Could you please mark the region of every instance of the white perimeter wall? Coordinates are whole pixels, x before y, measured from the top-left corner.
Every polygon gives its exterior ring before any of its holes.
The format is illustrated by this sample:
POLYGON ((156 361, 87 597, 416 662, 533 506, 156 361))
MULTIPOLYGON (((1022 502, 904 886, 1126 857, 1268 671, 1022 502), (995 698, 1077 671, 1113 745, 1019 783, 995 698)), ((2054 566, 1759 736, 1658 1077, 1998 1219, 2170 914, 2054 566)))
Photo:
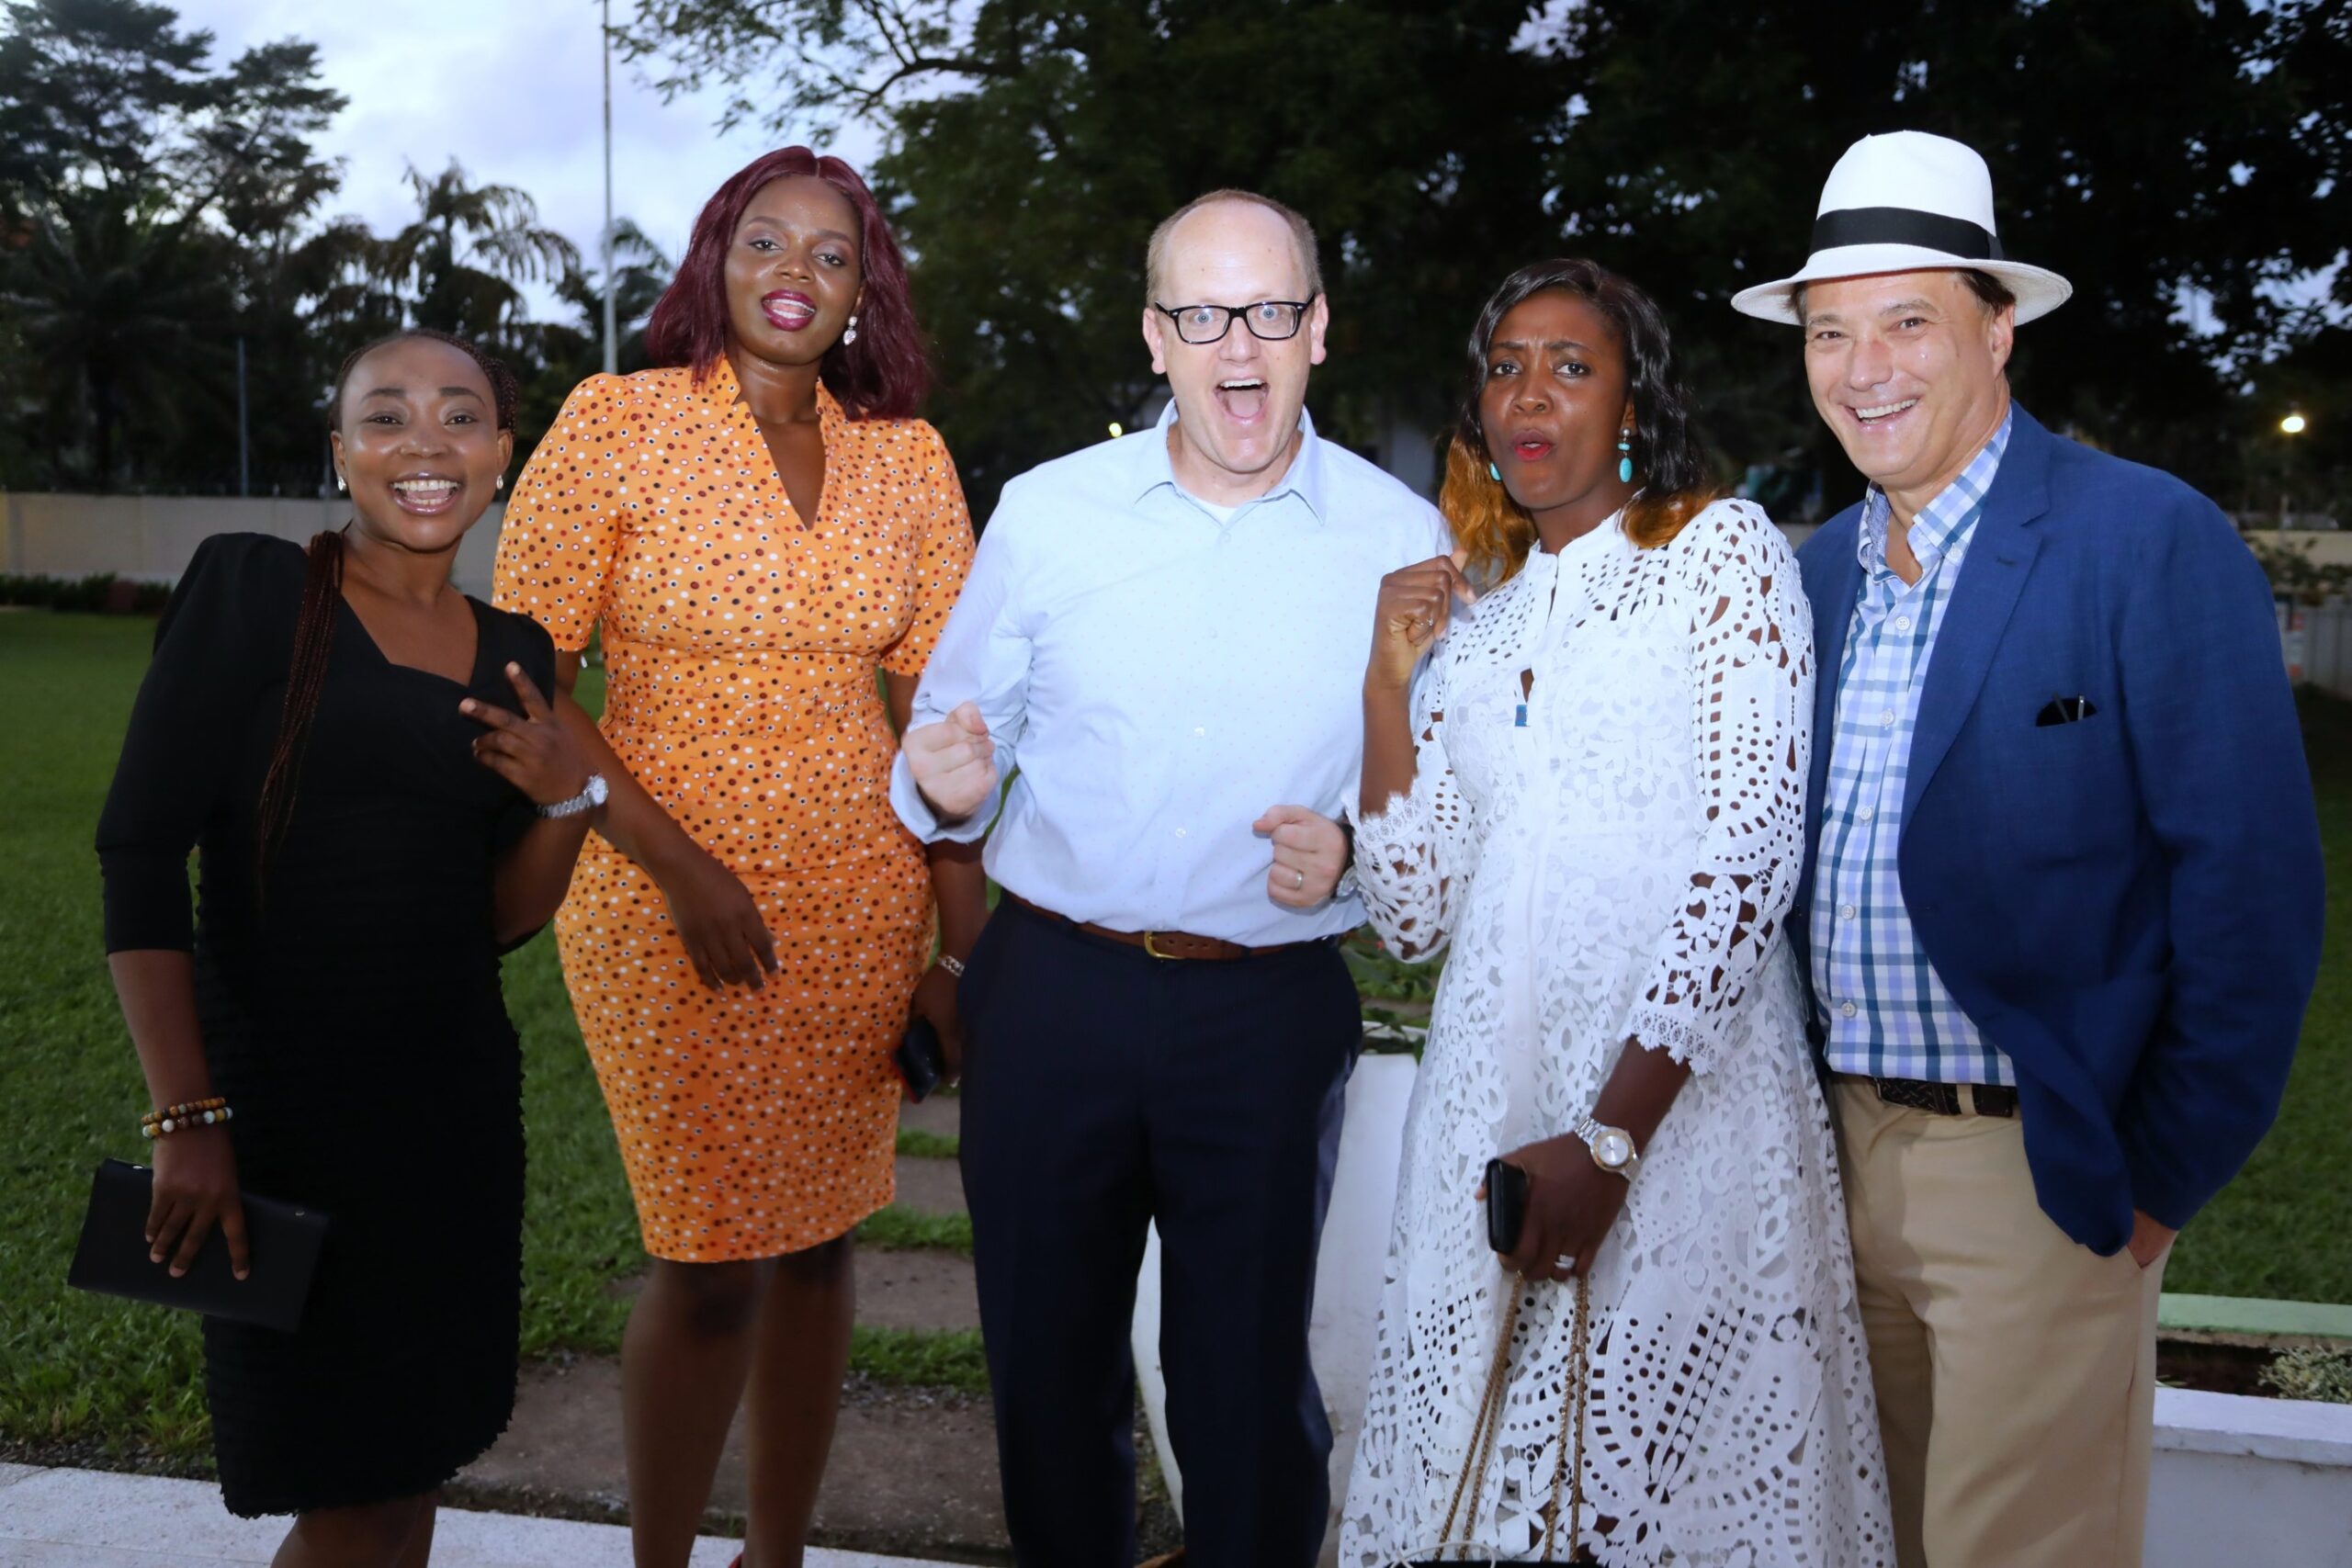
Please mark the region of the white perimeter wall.
MULTIPOLYGON (((339 526, 350 517, 347 502, 308 499, 121 496, 0 491, 0 516, 6 523, 0 540, 0 574, 74 578, 107 573, 132 580, 168 582, 180 577, 201 539, 217 533, 254 532, 302 542, 322 529, 339 526)), ((490 597, 497 536, 504 508, 503 502, 490 507, 462 544, 453 577, 460 590, 485 600, 490 597)), ((1815 531, 1811 525, 1791 525, 1782 530, 1794 548, 1815 531)), ((2346 557, 2352 559, 2352 535, 2346 535, 2346 557)))
MULTIPOLYGON (((0 539, 0 574, 74 578, 107 573, 141 581, 172 581, 181 575, 201 540, 215 534, 250 531, 302 542, 321 530, 339 526, 350 517, 348 502, 314 500, 119 496, 8 492, 0 494, 6 530, 0 539)), ((503 504, 493 504, 469 533, 460 548, 453 577, 461 590, 486 600, 490 596, 495 546, 503 504)))
MULTIPOLYGON (((5 538, 0 540, 0 573, 74 578, 106 572, 141 581, 169 581, 179 577, 201 539, 218 532, 257 532, 300 541, 348 519, 348 504, 340 501, 85 495, 0 491, 0 513, 5 513, 5 538)), ((459 554, 454 578, 463 591, 488 599, 503 503, 497 503, 469 532, 459 554)), ((2266 547, 2277 542, 2308 553, 2315 564, 2352 563, 2352 532, 2265 533, 2258 536, 2266 547)), ((1810 525, 1790 525, 1782 528, 1793 548, 1815 531, 1810 525)))
POLYGON ((2144 1568, 2352 1568, 2352 1407, 2159 1387, 2144 1568))

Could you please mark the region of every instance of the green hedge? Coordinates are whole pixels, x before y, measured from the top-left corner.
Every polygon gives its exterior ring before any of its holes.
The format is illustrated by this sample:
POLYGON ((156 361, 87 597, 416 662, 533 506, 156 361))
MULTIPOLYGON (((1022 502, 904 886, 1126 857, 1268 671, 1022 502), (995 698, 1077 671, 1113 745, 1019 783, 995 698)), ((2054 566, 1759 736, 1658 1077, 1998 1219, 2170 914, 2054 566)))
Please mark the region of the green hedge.
POLYGON ((64 612, 152 615, 158 614, 169 596, 172 585, 124 579, 109 572, 75 579, 43 576, 0 575, 0 606, 31 607, 64 612))

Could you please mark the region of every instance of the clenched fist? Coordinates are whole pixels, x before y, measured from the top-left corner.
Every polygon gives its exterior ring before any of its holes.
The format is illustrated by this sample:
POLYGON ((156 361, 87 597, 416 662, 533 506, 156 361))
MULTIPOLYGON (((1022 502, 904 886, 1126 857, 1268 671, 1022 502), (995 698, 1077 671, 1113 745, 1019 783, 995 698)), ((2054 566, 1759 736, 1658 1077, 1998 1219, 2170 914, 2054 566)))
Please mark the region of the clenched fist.
POLYGON ((1450 556, 1437 557, 1387 574, 1382 581, 1375 608, 1374 643, 1366 674, 1367 684, 1388 692, 1408 688, 1419 660, 1445 631, 1455 602, 1469 603, 1476 595, 1464 573, 1467 553, 1458 549, 1450 556))
POLYGON ((1298 910, 1316 908, 1330 897, 1349 862, 1348 842, 1337 821, 1295 804, 1272 807, 1253 825, 1253 831, 1271 840, 1272 863, 1268 874, 1268 896, 1277 904, 1298 910))
POLYGON ((913 779, 925 800, 943 819, 958 820, 969 816, 993 796, 998 782, 992 739, 976 704, 967 701, 956 707, 942 721, 909 729, 901 742, 913 779))

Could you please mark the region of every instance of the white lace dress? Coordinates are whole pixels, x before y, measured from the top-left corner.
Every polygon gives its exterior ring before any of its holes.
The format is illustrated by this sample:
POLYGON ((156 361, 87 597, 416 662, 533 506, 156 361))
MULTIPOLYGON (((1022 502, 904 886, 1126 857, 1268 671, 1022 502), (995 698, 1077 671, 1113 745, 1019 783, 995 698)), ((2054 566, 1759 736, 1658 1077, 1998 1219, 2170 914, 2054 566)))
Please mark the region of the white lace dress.
MULTIPOLYGON (((1418 771, 1413 792, 1358 826, 1357 863, 1373 918, 1393 953, 1416 959, 1451 945, 1411 1108, 1369 1399, 1341 1528, 1340 1562, 1368 1568, 1432 1556, 1469 1445, 1512 1286, 1487 1243, 1476 1191, 1488 1157, 1570 1130, 1590 1108, 1629 1036, 1669 1051, 1694 1069, 1654 1139, 1593 1272, 1582 1544, 1606 1564, 1838 1568, 1892 1562, 1879 1440, 1831 1132, 1803 1029, 1798 975, 1781 929, 1800 867, 1813 679, 1810 619, 1789 547, 1757 507, 1722 501, 1664 546, 1637 551, 1613 519, 1555 556, 1541 553, 1453 623, 1417 690, 1418 771)), ((1453 1530, 1481 1558, 1532 1559, 1543 1549, 1574 1311, 1568 1286, 1525 1284, 1499 1443, 1453 1530)))

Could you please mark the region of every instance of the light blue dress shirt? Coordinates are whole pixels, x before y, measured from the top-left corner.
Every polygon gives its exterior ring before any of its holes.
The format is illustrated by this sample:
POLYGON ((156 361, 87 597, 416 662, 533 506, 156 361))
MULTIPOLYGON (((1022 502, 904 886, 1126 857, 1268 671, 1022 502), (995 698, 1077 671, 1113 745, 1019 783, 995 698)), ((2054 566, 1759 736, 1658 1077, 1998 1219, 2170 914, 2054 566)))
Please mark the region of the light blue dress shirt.
POLYGON ((891 775, 892 804, 909 829, 927 840, 978 839, 995 821, 984 863, 997 883, 1046 909, 1116 930, 1183 931, 1260 946, 1345 932, 1365 918, 1353 896, 1299 911, 1275 904, 1266 890, 1272 847, 1251 826, 1272 806, 1299 805, 1333 818, 1354 797, 1361 768, 1362 686, 1381 577, 1453 547, 1436 509, 1375 466, 1318 437, 1302 411, 1300 449, 1272 491, 1221 517, 1178 485, 1168 449, 1174 403, 1157 425, 1051 461, 1008 483, 916 694, 911 725, 936 723, 965 701, 976 702, 994 739, 1003 804, 944 825, 922 798, 901 755, 891 775))

